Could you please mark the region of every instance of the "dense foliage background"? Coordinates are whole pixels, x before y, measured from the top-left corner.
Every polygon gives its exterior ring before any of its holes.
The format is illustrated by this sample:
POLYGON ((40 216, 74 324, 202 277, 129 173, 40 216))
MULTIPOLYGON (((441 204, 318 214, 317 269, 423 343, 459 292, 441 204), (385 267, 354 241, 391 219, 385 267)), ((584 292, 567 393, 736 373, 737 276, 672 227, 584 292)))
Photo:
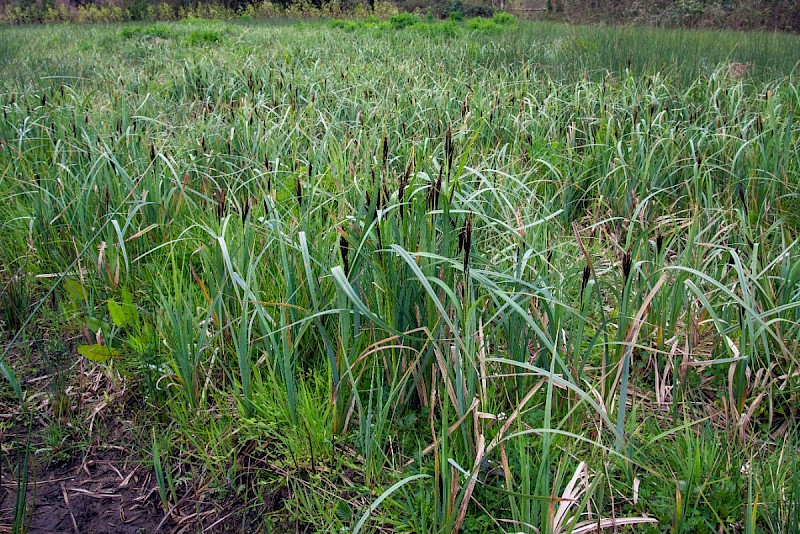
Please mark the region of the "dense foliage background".
POLYGON ((399 0, 389 3, 378 0, 1 0, 0 5, 0 21, 15 23, 31 23, 69 21, 80 22, 116 22, 130 20, 169 20, 188 17, 223 18, 229 19, 239 17, 255 18, 290 17, 300 18, 385 16, 399 10, 440 18, 491 17, 495 11, 507 11, 519 17, 578 22, 605 22, 615 24, 631 23, 652 26, 708 27, 740 29, 759 29, 795 32, 800 31, 800 3, 793 0, 656 0, 652 1, 630 0, 399 0))

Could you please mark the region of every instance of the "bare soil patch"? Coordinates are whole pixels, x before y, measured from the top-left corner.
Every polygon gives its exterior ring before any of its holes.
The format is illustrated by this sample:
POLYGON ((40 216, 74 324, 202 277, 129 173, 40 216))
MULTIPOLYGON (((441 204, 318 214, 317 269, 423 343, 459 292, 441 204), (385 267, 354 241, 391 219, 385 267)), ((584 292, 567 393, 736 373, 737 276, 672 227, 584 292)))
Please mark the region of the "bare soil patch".
MULTIPOLYGON (((134 465, 126 458, 127 452, 122 448, 110 447, 104 450, 92 450, 85 460, 65 467, 51 465, 47 467, 31 465, 27 492, 30 533, 44 533, 65 532, 86 533, 113 532, 118 534, 154 533, 164 517, 160 504, 156 486, 149 471, 140 465, 134 465)), ((17 489, 16 473, 4 472, 2 476, 2 493, 0 497, 0 532, 11 531, 17 489)))

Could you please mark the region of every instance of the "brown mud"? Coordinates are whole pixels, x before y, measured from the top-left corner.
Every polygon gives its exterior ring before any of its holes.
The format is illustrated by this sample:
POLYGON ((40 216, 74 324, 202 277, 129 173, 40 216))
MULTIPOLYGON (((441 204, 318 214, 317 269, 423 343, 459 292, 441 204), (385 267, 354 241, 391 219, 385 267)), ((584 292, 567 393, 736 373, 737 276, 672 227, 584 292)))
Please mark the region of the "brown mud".
MULTIPOLYGON (((141 466, 132 465, 125 459, 126 451, 110 448, 104 451, 92 451, 84 462, 66 467, 50 466, 40 472, 36 465, 31 465, 27 490, 27 521, 29 533, 107 533, 124 534, 152 533, 161 527, 165 533, 171 530, 164 520, 165 514, 161 507, 157 488, 150 472, 141 466)), ((0 498, 0 532, 11 532, 17 490, 16 473, 7 473, 4 468, 0 498)))

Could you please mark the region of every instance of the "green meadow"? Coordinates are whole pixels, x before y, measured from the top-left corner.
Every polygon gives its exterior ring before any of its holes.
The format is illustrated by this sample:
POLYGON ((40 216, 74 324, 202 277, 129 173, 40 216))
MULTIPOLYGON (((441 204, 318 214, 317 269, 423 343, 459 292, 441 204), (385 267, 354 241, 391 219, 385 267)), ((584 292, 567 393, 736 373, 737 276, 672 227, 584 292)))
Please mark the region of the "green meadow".
POLYGON ((164 519, 161 531, 214 532, 231 516, 226 532, 527 532, 797 533, 800 529, 800 247, 800 37, 782 34, 588 27, 518 21, 511 16, 442 22, 397 15, 386 21, 187 21, 153 24, 0 26, 0 432, 4 501, 0 523, 21 532, 36 525, 34 481, 58 466, 76 466, 100 454, 112 438, 153 486, 151 505, 164 519))

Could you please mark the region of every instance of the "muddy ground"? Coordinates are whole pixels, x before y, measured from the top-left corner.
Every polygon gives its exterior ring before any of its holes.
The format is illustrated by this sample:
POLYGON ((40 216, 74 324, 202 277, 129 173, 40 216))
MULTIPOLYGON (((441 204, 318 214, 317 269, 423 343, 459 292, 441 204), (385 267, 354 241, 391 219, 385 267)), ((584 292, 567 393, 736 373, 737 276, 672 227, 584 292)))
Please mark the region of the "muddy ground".
MULTIPOLYGON (((31 466, 27 491, 28 513, 26 519, 29 533, 100 533, 133 534, 171 531, 173 526, 165 517, 152 475, 140 466, 132 465, 124 457, 125 451, 110 449, 106 451, 90 454, 85 461, 66 466, 31 466)), ((11 532, 17 490, 16 473, 3 472, 0 499, 0 532, 11 532)))
MULTIPOLYGON (((57 374, 37 365, 35 356, 23 362, 18 354, 11 357, 19 376, 24 376, 25 406, 21 406, 5 383, 0 382, 0 534, 12 533, 21 473, 20 467, 28 450, 25 521, 28 533, 117 534, 207 532, 310 532, 319 526, 283 521, 264 523, 265 514, 279 514, 290 494, 284 483, 262 493, 231 494, 221 498, 202 483, 202 474, 192 483, 176 484, 177 505, 168 495, 168 505, 164 507, 155 476, 151 446, 153 422, 151 416, 154 407, 145 404, 139 395, 106 369, 80 360, 57 374)), ((286 479, 288 475, 280 469, 274 470, 263 451, 242 451, 242 457, 257 470, 276 480, 286 479)))

